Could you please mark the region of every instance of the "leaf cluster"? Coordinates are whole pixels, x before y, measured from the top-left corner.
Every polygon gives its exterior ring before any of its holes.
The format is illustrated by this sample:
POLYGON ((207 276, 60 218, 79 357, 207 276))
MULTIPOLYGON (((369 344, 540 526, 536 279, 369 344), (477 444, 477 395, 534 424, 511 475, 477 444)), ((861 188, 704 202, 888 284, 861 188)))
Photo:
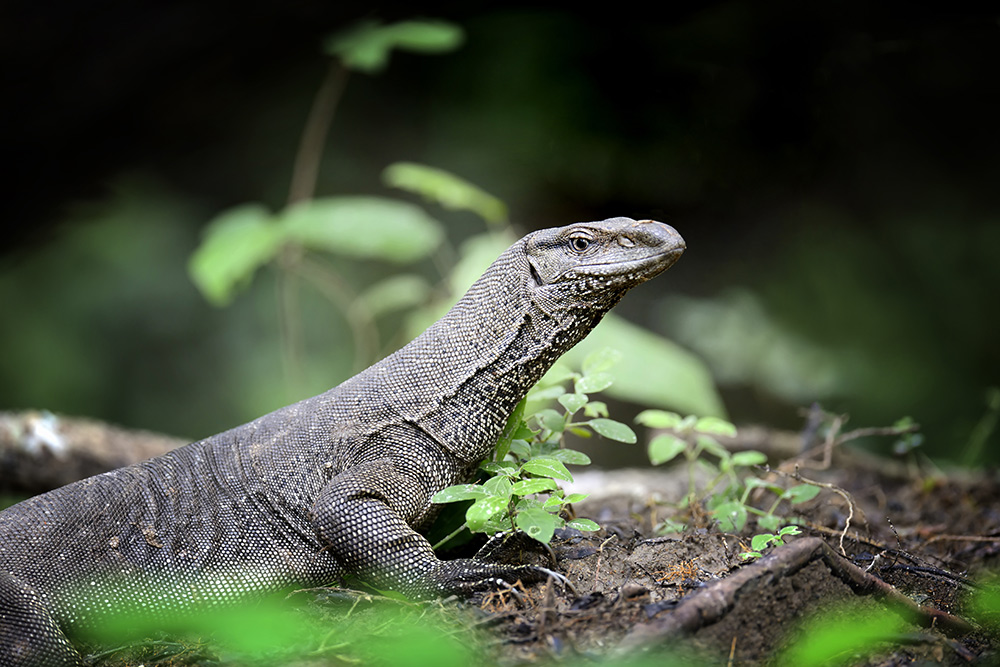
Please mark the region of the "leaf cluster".
POLYGON ((582 437, 591 437, 593 433, 621 442, 636 443, 636 435, 626 424, 608 418, 607 405, 588 396, 612 385, 613 377, 607 370, 621 357, 619 352, 607 349, 588 356, 580 373, 565 370, 556 375, 556 384, 536 390, 520 403, 510 418, 498 442, 493 458, 481 464, 480 469, 486 478, 480 482, 449 487, 432 496, 435 503, 473 501, 466 511, 466 521, 459 529, 467 528, 470 532, 491 534, 519 530, 542 543, 548 544, 557 529, 565 526, 585 531, 598 530, 597 524, 588 519, 564 517, 571 504, 582 501, 587 495, 576 493, 566 494, 559 483, 574 481, 567 465, 587 465, 591 461, 586 454, 565 447, 563 441, 567 431, 582 437), (526 401, 557 400, 562 409, 543 408, 525 418, 526 401))
POLYGON ((784 538, 791 535, 798 535, 802 531, 796 526, 791 525, 780 528, 775 534, 769 533, 762 533, 753 536, 751 540, 751 550, 740 554, 743 559, 747 560, 761 557, 764 549, 773 546, 781 546, 785 544, 784 538))
MULTIPOLYGON (((732 453, 719 442, 719 437, 735 437, 736 427, 727 421, 713 417, 681 416, 675 413, 659 410, 646 410, 637 415, 636 421, 645 426, 666 431, 651 439, 648 448, 649 460, 655 465, 666 463, 682 455, 686 460, 688 475, 688 493, 684 502, 689 506, 702 503, 722 531, 739 532, 745 527, 750 514, 756 515, 757 526, 775 531, 786 522, 775 513, 782 500, 794 505, 814 498, 821 491, 817 486, 800 484, 787 489, 752 475, 752 468, 765 464, 768 458, 762 453, 753 449, 732 453), (750 495, 756 489, 763 489, 774 494, 775 499, 765 511, 750 504, 750 495), (698 470, 708 473, 709 482, 698 485, 698 470)), ((677 532, 685 528, 684 524, 668 519, 658 527, 660 532, 677 532)))

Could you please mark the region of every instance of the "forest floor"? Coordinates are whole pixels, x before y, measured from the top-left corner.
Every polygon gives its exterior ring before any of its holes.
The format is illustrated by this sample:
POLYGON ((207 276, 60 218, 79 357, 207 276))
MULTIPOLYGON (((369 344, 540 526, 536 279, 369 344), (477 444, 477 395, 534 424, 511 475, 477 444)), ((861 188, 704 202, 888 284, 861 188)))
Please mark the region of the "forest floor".
MULTIPOLYGON (((593 492, 575 511, 600 523, 599 532, 560 531, 552 542, 552 555, 537 549, 516 556, 554 569, 566 577, 572 588, 557 582, 478 595, 470 601, 447 600, 419 605, 375 594, 341 589, 313 589, 288 596, 297 612, 291 628, 271 620, 235 620, 235 643, 157 639, 90 656, 91 665, 238 665, 245 664, 326 665, 457 665, 644 664, 819 665, 1000 664, 1000 606, 995 587, 987 583, 1000 555, 1000 478, 992 473, 953 472, 883 460, 844 449, 814 470, 806 460, 782 473, 760 473, 783 487, 795 474, 823 485, 817 497, 778 512, 795 519, 802 532, 757 558, 744 559, 754 534, 764 532, 751 521, 739 534, 720 532, 707 515, 677 508, 689 481, 684 468, 579 473, 576 489, 593 492), (689 526, 681 533, 657 535, 656 525, 670 516, 682 516, 689 526), (281 648, 253 643, 268 633, 283 637, 281 648)), ((766 507, 771 502, 751 496, 748 503, 766 507)), ((757 443, 767 449, 767 433, 757 443)))

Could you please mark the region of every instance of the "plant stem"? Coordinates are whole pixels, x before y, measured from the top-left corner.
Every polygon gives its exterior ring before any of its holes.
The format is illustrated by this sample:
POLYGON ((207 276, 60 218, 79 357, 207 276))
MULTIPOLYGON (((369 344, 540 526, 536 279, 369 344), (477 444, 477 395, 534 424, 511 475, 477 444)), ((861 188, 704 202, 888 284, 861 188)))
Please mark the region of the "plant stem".
POLYGON ((348 70, 335 58, 331 63, 325 79, 317 93, 309 113, 303 132, 293 168, 288 200, 289 204, 312 198, 315 193, 319 168, 327 135, 348 77, 348 70))
POLYGON ((299 305, 297 277, 292 270, 298 260, 297 256, 302 252, 300 248, 286 245, 282 250, 278 259, 278 271, 276 271, 276 293, 278 313, 279 337, 286 383, 296 397, 303 388, 301 360, 302 335, 300 326, 301 314, 299 305))
MULTIPOLYGON (((327 135, 347 78, 347 71, 338 60, 333 60, 312 104, 294 161, 288 200, 289 205, 312 198, 315 193, 320 163, 327 135)), ((300 392, 302 383, 301 362, 302 336, 296 279, 294 274, 300 267, 303 255, 301 247, 286 245, 278 259, 277 294, 281 347, 286 380, 296 393, 300 392)))
POLYGON ((461 531, 467 527, 467 522, 463 522, 457 529, 443 538, 437 543, 432 546, 432 550, 436 550, 451 540, 458 535, 461 531))

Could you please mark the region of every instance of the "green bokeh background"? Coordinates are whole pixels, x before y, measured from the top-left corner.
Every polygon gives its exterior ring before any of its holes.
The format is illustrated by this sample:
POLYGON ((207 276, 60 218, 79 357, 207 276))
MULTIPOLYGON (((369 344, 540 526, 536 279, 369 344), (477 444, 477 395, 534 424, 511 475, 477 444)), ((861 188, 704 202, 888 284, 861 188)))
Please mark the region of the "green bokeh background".
MULTIPOLYGON (((886 425, 907 414, 925 426, 928 452, 961 459, 986 413, 987 390, 1000 383, 996 312, 1000 282, 999 15, 894 3, 757 3, 746 1, 694 3, 640 15, 613 6, 573 11, 541 6, 482 10, 454 3, 418 12, 463 26, 466 43, 449 55, 396 54, 383 74, 350 76, 325 148, 317 193, 397 196, 379 178, 384 167, 401 159, 431 164, 460 175, 506 201, 518 231, 621 215, 668 221, 688 239, 689 252, 666 276, 635 291, 618 309, 623 316, 687 347, 712 367, 733 420, 798 428, 800 407, 814 402, 852 415, 851 425, 886 425)), ((5 7, 4 65, 10 85, 1 111, 7 171, 1 205, 6 230, 0 254, 0 409, 43 408, 198 438, 334 385, 354 372, 358 361, 341 315, 315 294, 304 293, 305 377, 290 383, 281 360, 273 272, 264 272, 226 309, 210 306, 185 272, 205 224, 222 210, 248 201, 283 206, 301 129, 328 64, 319 47, 325 37, 364 18, 409 19, 414 11, 391 6, 304 1, 253 6, 233 2, 13 4, 5 7)), ((357 291, 399 267, 344 259, 336 268, 357 291)), ((484 227, 474 216, 428 208, 446 227, 452 249, 484 227)), ((978 462, 997 459, 997 434, 980 443, 978 462)), ((442 267, 428 261, 409 269, 439 280, 442 267)), ((382 321, 388 343, 403 319, 382 321)))

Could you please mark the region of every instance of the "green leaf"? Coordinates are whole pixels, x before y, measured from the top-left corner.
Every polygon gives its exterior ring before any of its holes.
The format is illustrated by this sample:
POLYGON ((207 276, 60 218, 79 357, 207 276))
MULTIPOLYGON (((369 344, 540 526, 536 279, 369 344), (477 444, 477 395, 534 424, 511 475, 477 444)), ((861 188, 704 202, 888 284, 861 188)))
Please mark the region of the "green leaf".
POLYGON ((487 473, 492 476, 499 474, 509 475, 516 469, 516 465, 508 461, 484 461, 479 465, 479 469, 487 473))
POLYGON ((746 523, 747 519, 747 511, 745 506, 741 503, 734 501, 730 501, 721 504, 714 508, 711 513, 719 523, 719 529, 724 532, 738 532, 742 530, 746 523))
POLYGON ((570 379, 574 379, 580 376, 572 368, 560 362, 556 362, 544 376, 543 380, 538 383, 543 386, 557 385, 561 385, 570 379))
POLYGON ((606 438, 626 443, 633 444, 637 442, 637 437, 633 430, 625 424, 614 420, 603 418, 595 418, 586 423, 596 432, 606 438))
POLYGON ((495 449, 495 459, 499 461, 503 460, 510 449, 512 442, 525 427, 523 419, 526 401, 523 397, 517 404, 512 412, 508 417, 503 430, 497 442, 495 449))
POLYGON ((510 444, 510 452, 519 459, 525 459, 530 457, 531 451, 530 446, 527 441, 520 439, 514 439, 510 444))
POLYGON ((557 385, 548 387, 529 392, 527 399, 531 401, 546 401, 559 398, 567 393, 565 389, 562 386, 557 385))
POLYGON ((587 355, 582 364, 582 370, 584 375, 591 375, 607 371, 619 362, 623 356, 619 350, 607 347, 594 351, 587 355))
POLYGON ((562 509, 566 502, 565 500, 557 495, 549 495, 542 504, 543 508, 550 512, 557 513, 562 509))
POLYGON ((599 530, 601 528, 598 524, 591 520, 583 518, 578 518, 567 522, 567 526, 585 532, 591 532, 599 530))
POLYGON ((588 400, 587 395, 576 393, 567 393, 558 397, 558 402, 566 409, 569 414, 573 414, 587 404, 588 400))
POLYGON ((531 478, 520 480, 513 484, 512 491, 513 495, 522 496, 544 492, 557 488, 556 482, 550 478, 531 478))
POLYGON ((225 211, 211 221, 204 231, 204 239, 190 259, 188 267, 190 276, 204 296, 212 305, 221 306, 230 302, 238 288, 249 283, 256 269, 272 260, 281 248, 284 240, 281 229, 271 221, 271 213, 260 204, 248 204, 225 211))
POLYGON ((590 401, 584 408, 584 414, 589 417, 608 417, 609 413, 606 403, 599 401, 590 401))
POLYGON ((526 497, 516 498, 514 507, 515 513, 517 512, 526 511, 530 509, 541 509, 545 506, 542 501, 538 499, 526 496, 526 497))
POLYGON ((797 526, 793 525, 785 526, 779 530, 778 535, 781 536, 798 535, 802 532, 797 526))
POLYGON ((590 457, 583 453, 576 450, 560 448, 549 453, 549 456, 566 464, 581 465, 589 465, 591 461, 590 457))
POLYGON ((585 375, 579 378, 575 382, 575 388, 577 393, 586 394, 599 392, 605 390, 614 383, 614 377, 610 373, 604 372, 600 372, 589 375, 585 375))
POLYGON ((808 501, 816 497, 821 490, 820 487, 808 484, 802 484, 791 487, 782 493, 781 497, 788 500, 792 504, 796 504, 808 501))
POLYGON ((326 53, 340 58, 346 67, 371 74, 381 71, 387 65, 392 48, 425 53, 444 53, 455 49, 463 42, 464 34, 460 27, 441 21, 406 21, 384 26, 375 21, 365 21, 347 31, 339 33, 328 39, 324 47, 326 53))
POLYGON ((544 441, 536 442, 532 444, 532 451, 533 457, 544 458, 553 458, 552 453, 560 448, 560 440, 557 434, 555 438, 544 441))
POLYGON ((648 446, 648 455, 650 460, 653 465, 659 465, 668 462, 684 451, 687 445, 685 441, 671 434, 661 434, 653 439, 648 446))
POLYGON ((755 551, 761 551, 766 548, 775 540, 776 536, 772 534, 756 534, 751 539, 751 548, 755 551))
POLYGON ((432 496, 431 501, 438 504, 448 503, 473 499, 477 499, 485 497, 485 492, 481 486, 477 484, 465 484, 447 487, 432 496))
POLYGON ((700 417, 694 425, 694 430, 702 433, 732 437, 737 435, 736 427, 731 423, 725 420, 715 417, 700 417))
POLYGON ((346 196, 307 200, 292 205, 280 215, 279 223, 288 237, 309 248, 362 259, 378 259, 400 263, 411 262, 425 257, 439 245, 443 237, 441 224, 414 204, 378 197, 346 196))
POLYGON ((608 396, 642 405, 672 409, 678 412, 705 415, 725 416, 725 410, 713 383, 711 373, 699 358, 668 340, 630 323, 612 313, 607 316, 587 337, 563 356, 562 362, 578 368, 591 352, 608 347, 628 351, 615 367, 615 383, 605 391, 608 396))
POLYGON ((565 430, 566 424, 566 419, 563 415, 551 409, 544 409, 534 414, 538 421, 543 427, 552 431, 560 433, 565 430))
MULTIPOLYGON (((693 415, 686 415, 675 428, 679 431, 686 432, 692 431, 697 422, 697 418, 693 415)), ((701 437, 709 438, 711 436, 703 435, 701 437)), ((712 438, 713 442, 714 438, 712 438)))
POLYGON ((523 470, 536 475, 573 482, 573 477, 569 471, 562 462, 551 458, 536 458, 525 462, 522 466, 523 470))
MULTIPOLYGON (((520 423, 518 428, 515 432, 513 437, 516 439, 525 440, 525 441, 530 440, 534 437, 535 433, 527 425, 523 417, 523 409, 520 416, 520 423)), ((522 403, 524 403, 526 399, 522 399, 522 403)))
POLYGON ((635 422, 647 427, 659 429, 675 428, 682 422, 682 417, 676 413, 657 409, 650 409, 640 412, 635 418, 635 422))
POLYGON ((524 531, 527 535, 540 542, 547 544, 551 541, 558 521, 556 516, 540 508, 531 508, 518 513, 515 518, 515 523, 520 530, 524 531))
POLYGON ((587 498, 590 494, 574 493, 567 496, 563 501, 566 504, 578 503, 582 501, 587 498))
POLYGON ((728 461, 731 457, 730 452, 711 437, 703 435, 699 435, 696 439, 698 447, 707 452, 717 457, 723 461, 728 461))
POLYGON ((732 454, 731 464, 734 466, 748 467, 758 465, 762 465, 766 463, 767 459, 766 455, 758 451, 752 450, 747 450, 732 454))
POLYGON ((489 479, 482 484, 483 491, 489 496, 503 497, 506 501, 512 494, 512 483, 510 479, 505 476, 499 475, 489 479))
MULTIPOLYGON (((763 516, 758 517, 757 522, 759 528, 766 530, 777 530, 783 521, 780 518, 772 514, 768 514, 763 516)), ((754 548, 759 550, 758 546, 754 548)))
POLYGON ((496 514, 487 521, 480 532, 486 535, 494 535, 498 533, 508 533, 514 530, 513 520, 510 514, 506 512, 496 514))
POLYGON ((398 162, 386 168, 383 173, 383 179, 387 185, 416 193, 450 210, 468 210, 480 216, 489 223, 503 223, 507 218, 508 213, 505 205, 502 201, 469 182, 449 172, 436 168, 410 162, 398 162))
POLYGON ((378 316, 393 312, 409 309, 425 303, 428 299, 432 289, 423 277, 413 274, 401 274, 389 277, 376 283, 367 289, 359 296, 359 300, 373 316, 378 316))
POLYGON ((482 532, 486 528, 489 521, 496 515, 506 511, 509 502, 509 498, 498 496, 487 496, 479 499, 469 507, 466 513, 466 521, 469 529, 474 532, 482 532))

